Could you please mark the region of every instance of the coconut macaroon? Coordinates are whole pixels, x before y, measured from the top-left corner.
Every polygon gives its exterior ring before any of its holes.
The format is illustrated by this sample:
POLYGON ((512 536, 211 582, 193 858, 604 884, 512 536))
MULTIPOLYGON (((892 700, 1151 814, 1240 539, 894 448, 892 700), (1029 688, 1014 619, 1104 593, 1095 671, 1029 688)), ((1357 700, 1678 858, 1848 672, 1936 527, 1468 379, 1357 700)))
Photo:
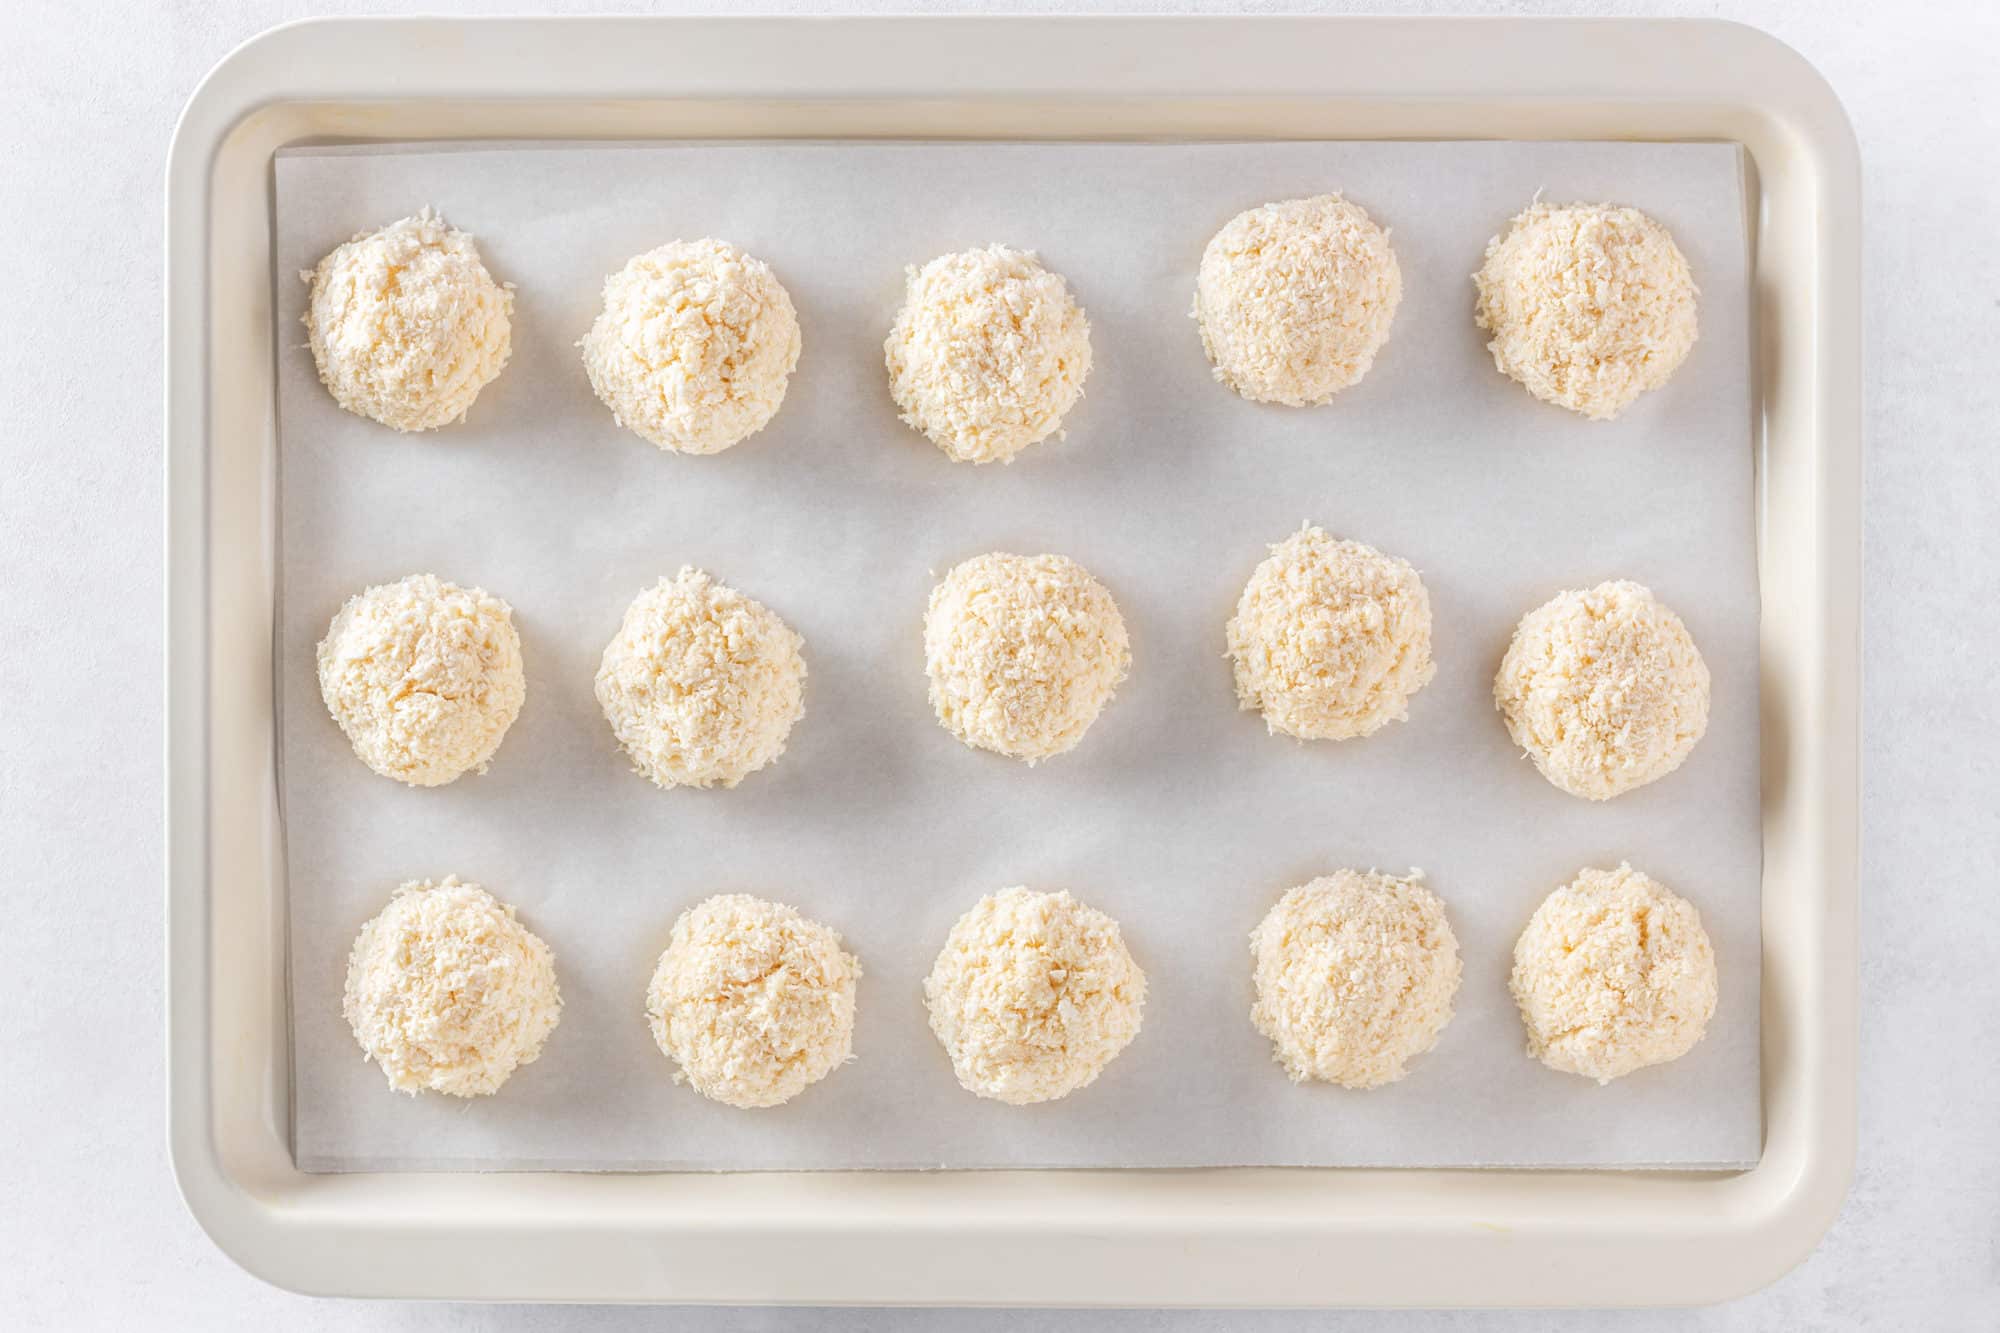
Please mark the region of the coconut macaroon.
POLYGON ((1046 893, 1015 886, 984 898, 956 922, 923 987, 931 1026, 950 1058, 961 1085, 980 1096, 1017 1106, 1052 1101, 1090 1084, 1140 1031, 1147 980, 1128 952, 1116 921, 1062 893, 1046 893))
POLYGON ((358 757, 374 772, 412 786, 446 785, 469 771, 484 771, 522 707, 526 692, 521 646, 508 603, 478 588, 463 588, 428 573, 365 589, 342 606, 317 649, 318 677, 324 702, 358 757))
POLYGON ((1592 800, 1606 800, 1666 776, 1682 764, 1706 730, 1711 690, 1710 674, 1683 621, 1642 585, 1617 580, 1579 591, 1566 591, 1521 618, 1494 682, 1494 699, 1512 737, 1550 782, 1565 792, 1592 800))
POLYGON ((299 275, 311 288, 303 317, 320 379, 341 408, 400 431, 430 430, 464 418, 482 389, 500 374, 510 355, 513 293, 489 274, 471 237, 427 209, 371 233, 358 234, 299 275))
POLYGON ((684 565, 673 580, 664 579, 635 597, 604 653, 595 680, 595 694, 621 748, 638 772, 663 788, 733 786, 782 755, 789 733, 804 712, 803 640, 774 611, 698 570, 684 565))
POLYGON ((711 897, 680 915, 650 982, 646 1008, 656 1043, 677 1065, 676 1081, 686 1081, 705 1097, 738 1108, 772 1107, 786 1102, 851 1058, 859 965, 836 932, 782 904, 740 894, 711 897))
POLYGON ((1665 227, 1635 208, 1579 204, 1558 206, 1535 202, 1489 242, 1476 282, 1476 324, 1494 335, 1488 345, 1498 370, 1524 385, 1537 398, 1597 420, 1613 419, 1645 392, 1663 386, 1687 357, 1697 337, 1697 289, 1688 262, 1665 227))
POLYGON ((1387 234, 1362 208, 1334 193, 1264 205, 1238 214, 1210 239, 1199 264, 1193 313, 1216 378, 1249 400, 1293 406, 1321 405, 1364 378, 1387 339, 1402 293, 1401 271, 1387 234))
POLYGON ((1061 556, 990 553, 958 564, 933 588, 924 623, 924 643, 930 698, 941 725, 969 746, 1035 763, 1075 748, 1129 671, 1131 656, 1125 623, 1109 591, 1077 563, 1061 556))
POLYGON ((1242 709, 1261 711, 1270 731, 1305 740, 1364 738, 1392 721, 1407 719, 1409 700, 1435 675, 1430 653, 1432 618, 1427 590, 1411 564, 1353 540, 1336 540, 1316 526, 1308 525, 1277 545, 1252 574, 1225 629, 1239 703, 1242 709))
POLYGON ((994 245, 941 256, 908 271, 905 300, 884 346, 891 395, 905 423, 924 434, 955 462, 1010 462, 1021 451, 1061 430, 1063 418, 1079 399, 1092 362, 1088 321, 1061 276, 1043 267, 1034 253, 994 245))
POLYGON ((1441 901, 1421 883, 1420 871, 1403 878, 1345 869, 1288 890, 1250 935, 1257 995, 1251 1013, 1253 1025, 1273 1043, 1273 1055, 1295 1083, 1315 1079, 1351 1089, 1371 1089, 1402 1079, 1409 1060, 1432 1049, 1450 1018, 1461 974, 1458 946, 1441 901))
POLYGON ((550 948, 516 919, 514 908, 498 901, 481 886, 452 877, 403 883, 384 910, 362 927, 351 949, 342 1010, 364 1055, 381 1069, 392 1089, 414 1095, 425 1090, 466 1097, 494 1094, 518 1067, 535 1061, 560 1018, 561 1001, 550 948))
POLYGON ((1603 1084, 1641 1068, 1680 1058, 1701 1039, 1719 998, 1712 946, 1693 904, 1623 862, 1614 870, 1584 868, 1572 882, 1554 890, 1535 912, 1515 946, 1510 986, 1526 1029, 1528 1054, 1555 1070, 1592 1078, 1603 1084))
POLYGON ((636 256, 604 281, 602 311, 579 344, 592 387, 621 425, 666 451, 702 455, 722 452, 762 429, 778 411, 801 352, 801 333, 791 297, 767 264, 718 239, 671 242, 636 256))

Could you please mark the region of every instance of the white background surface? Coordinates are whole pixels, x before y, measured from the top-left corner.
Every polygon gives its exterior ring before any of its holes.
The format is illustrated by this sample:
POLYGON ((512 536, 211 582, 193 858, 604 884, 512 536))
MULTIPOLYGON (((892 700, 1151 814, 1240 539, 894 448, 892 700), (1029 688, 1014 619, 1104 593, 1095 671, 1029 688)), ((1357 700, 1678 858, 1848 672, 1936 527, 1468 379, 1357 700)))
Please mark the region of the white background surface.
MULTIPOLYGON (((362 6, 215 0, 116 5, 79 0, 18 0, 0 12, 0 82, 10 113, 0 125, 0 311, 0 812, 0 888, 11 910, 0 940, 0 1032, 9 1060, 0 1088, 0 1322, 27 1328, 371 1329, 750 1328, 1296 1329, 1319 1328, 1991 1328, 2000 1309, 2000 1070, 1991 1033, 2000 1014, 2000 915, 1992 911, 2000 789, 1992 664, 2000 648, 1991 590, 2000 584, 2000 455, 1994 439, 2000 345, 1999 178, 1993 67, 2000 61, 2000 10, 1987 3, 1603 3, 1598 12, 1727 15, 1765 26, 1818 64, 1847 104, 1861 138, 1867 194, 1868 442, 1861 1151, 1853 1193, 1827 1240, 1801 1268, 1758 1295, 1708 1311, 1599 1314, 1036 1314, 438 1308, 303 1300, 259 1285, 213 1250, 180 1208, 164 1161, 161 1052, 159 260, 162 170, 173 117, 202 72, 238 41, 281 19, 362 6)), ((1583 12, 1592 6, 1458 2, 1406 11, 1583 12)), ((646 8, 588 0, 577 9, 646 8)))
MULTIPOLYGON (((516 290, 514 360, 458 428, 414 441, 338 409, 289 331, 278 370, 284 554, 280 646, 297 1155, 305 1169, 661 1167, 1749 1164, 1758 1154, 1759 748, 1746 250, 1738 149, 1722 144, 733 145, 287 153, 277 161, 277 273, 299 273, 351 234, 435 200, 516 290), (1671 385, 1607 424, 1547 409, 1497 372, 1470 317, 1472 269, 1488 234, 1537 192, 1638 202, 1670 226, 1702 286, 1702 339, 1671 385), (1248 932, 1285 887, 1340 866, 1422 869, 1447 904, 1466 968, 1451 1025, 1403 1083, 1366 1093, 1290 1085, 1251 1025, 1248 932), (398 881, 453 872, 486 884, 552 945, 566 1003, 544 1055, 493 1099, 397 1098, 358 1053, 336 1003, 354 933, 398 881), (963 1092, 925 1022, 921 982, 952 922, 981 895, 1018 883, 1067 890, 1116 919, 1148 978, 1144 1031, 1098 1082, 1058 1105, 1021 1110, 963 1092), (747 1116, 675 1086, 640 1017, 643 986, 676 912, 709 892, 767 893, 837 925, 863 963, 854 1064, 784 1107, 747 1116), (617 424, 592 393, 573 344, 597 313, 602 274, 665 236, 721 234, 773 265, 800 310, 805 352, 772 425, 718 458, 667 457, 617 424), (1491 704, 1491 677, 1517 618, 1556 590, 1616 576, 1644 580, 1685 617, 1715 679, 1709 733, 1673 778, 1602 805, 1567 797, 1524 761, 1491 704), (1336 183, 1389 226, 1405 279, 1393 337, 1366 379, 1323 413, 1250 405, 1211 380, 1187 309, 1202 244, 1237 208, 1336 183), (1085 399, 1064 418, 1068 433, 1003 468, 956 465, 896 419, 880 362, 908 263, 992 239, 1038 248, 1089 312, 1095 356, 1085 399), (780 761, 728 793, 659 792, 617 755, 590 684, 630 596, 685 561, 777 609, 806 639, 806 713, 780 761), (1411 701, 1411 717, 1364 742, 1302 746, 1235 707, 1222 627, 1252 567, 1305 517, 1412 560, 1435 610, 1437 677, 1411 701), (1693 898, 1716 949, 1721 999, 1706 1038, 1681 1061, 1600 1087, 1527 1060, 1504 978, 1513 938, 1553 885, 1624 858, 1693 898), (962 746, 933 722, 920 663, 924 599, 945 568, 990 548, 1067 554, 1108 583, 1133 636, 1133 672, 1077 750, 1033 769, 962 746), (419 568, 508 597, 523 635, 530 699, 487 774, 424 792, 383 780, 356 761, 315 690, 316 646, 344 598, 419 568), (808 232, 770 208, 778 197, 811 211, 808 232)), ((280 330, 296 329, 309 289, 293 280, 278 293, 280 330)))

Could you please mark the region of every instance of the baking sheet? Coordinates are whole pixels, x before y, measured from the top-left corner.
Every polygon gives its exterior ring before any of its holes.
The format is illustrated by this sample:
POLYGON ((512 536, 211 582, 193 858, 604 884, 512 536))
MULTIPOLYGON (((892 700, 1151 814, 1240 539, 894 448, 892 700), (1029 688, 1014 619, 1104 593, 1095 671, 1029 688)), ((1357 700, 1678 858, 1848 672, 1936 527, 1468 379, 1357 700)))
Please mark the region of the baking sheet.
POLYGON ((1758 1157, 1759 794, 1751 351, 1740 155, 1732 145, 1425 143, 1022 145, 874 144, 323 148, 278 157, 281 774, 290 911, 295 1153, 304 1170, 1313 1165, 1736 1166, 1758 1157), (1493 370, 1471 318, 1471 273, 1487 238, 1536 193, 1638 204, 1670 225, 1703 286, 1702 339, 1672 384, 1607 425, 1539 404, 1493 370), (1449 907, 1465 961, 1456 1019, 1403 1083, 1367 1093, 1289 1084, 1250 1024, 1249 931, 1285 887, 1342 865, 1422 870, 1449 907), (1057 1104, 1011 1109, 962 1092, 925 1022, 919 983, 953 919, 982 894, 1015 883, 1066 889, 1117 917, 1151 982, 1144 1031, 1095 1085, 1057 1104), (401 1098, 359 1056, 338 1009, 351 936, 401 881, 450 873, 485 883, 553 946, 566 1005, 546 1052, 491 1099, 401 1098), (664 239, 720 234, 772 263, 799 306, 805 349, 782 412, 762 434, 716 458, 669 457, 617 427, 592 394, 572 346, 595 314, 602 275, 664 239), (1673 777, 1602 806, 1562 795, 1514 750, 1490 701, 1490 680, 1516 618, 1557 590, 1615 576, 1646 581, 1687 620, 1715 677, 1708 736, 1673 777), (644 985, 678 911, 725 890, 776 896, 839 928, 864 964, 854 1062, 781 1109, 717 1107, 674 1081, 642 1018, 644 985), (1069 280, 1091 318, 1095 366, 1067 434, 1004 468, 955 466, 893 416, 879 353, 909 263, 995 239, 1036 250, 1069 280), (477 237, 489 269, 517 287, 513 361, 461 427, 409 438, 339 412, 318 384, 297 322, 306 289, 292 277, 340 241, 430 203, 477 237), (596 660, 633 594, 686 562, 702 566, 780 611, 808 643, 807 713, 781 762, 730 792, 661 792, 628 771, 591 695, 596 660), (1391 228, 1406 287, 1392 340, 1365 382, 1321 410, 1254 406, 1211 381, 1187 310, 1201 245, 1243 206, 1341 188, 1391 228), (1601 1088, 1528 1061, 1505 983, 1513 939, 1543 895, 1579 867, 1627 858, 1696 901, 1717 948, 1722 1000, 1708 1036, 1688 1057, 1601 1088), (1078 751, 1032 770, 961 746, 931 721, 921 666, 920 614, 937 573, 986 549, 1063 552, 1091 568, 1118 596, 1134 641, 1134 673, 1078 751), (1263 549, 1309 519, 1414 561, 1434 600, 1436 675, 1403 722, 1366 741, 1300 746, 1235 708, 1221 628, 1263 549), (488 774, 424 792, 376 778, 356 761, 317 697, 313 645, 351 592, 419 570, 487 588, 512 602, 528 661, 529 701, 488 774))

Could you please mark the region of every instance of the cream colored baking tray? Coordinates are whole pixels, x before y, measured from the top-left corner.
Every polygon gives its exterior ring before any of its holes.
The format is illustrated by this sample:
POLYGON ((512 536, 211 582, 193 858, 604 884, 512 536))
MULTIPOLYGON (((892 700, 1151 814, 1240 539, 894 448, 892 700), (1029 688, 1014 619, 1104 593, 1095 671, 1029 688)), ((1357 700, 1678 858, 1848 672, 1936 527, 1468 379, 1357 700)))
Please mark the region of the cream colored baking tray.
POLYGON ((1483 20, 1041 19, 341 20, 286 26, 254 40, 219 64, 187 105, 170 153, 167 237, 168 1048, 170 1153, 187 1205, 225 1253, 268 1281, 312 1293, 524 1300, 1177 1305, 1689 1303, 1721 1299, 1769 1282, 1813 1247, 1843 1198, 1853 1155, 1859 546, 1858 166, 1850 129, 1831 91, 1796 54, 1751 29, 1710 22, 1483 20), (1628 139, 1737 141, 1749 155, 1760 381, 1759 575, 1762 595, 1764 1156, 1740 1173, 1281 1169, 761 1174, 303 1174, 291 1156, 285 913, 273 716, 276 470, 272 245, 273 153, 309 141, 850 137, 1051 139, 1628 139))

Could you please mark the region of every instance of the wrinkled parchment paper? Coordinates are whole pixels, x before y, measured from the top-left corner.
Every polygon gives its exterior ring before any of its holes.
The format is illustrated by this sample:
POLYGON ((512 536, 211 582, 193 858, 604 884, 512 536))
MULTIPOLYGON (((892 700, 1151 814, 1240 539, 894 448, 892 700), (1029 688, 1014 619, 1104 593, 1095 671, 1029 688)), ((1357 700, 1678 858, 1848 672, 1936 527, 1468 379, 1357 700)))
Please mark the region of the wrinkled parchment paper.
POLYGON ((1729 1166, 1757 1158, 1760 826, 1749 296, 1738 150, 1728 145, 1393 143, 1034 145, 873 144, 407 147, 287 152, 277 160, 282 534, 280 677, 298 1158, 306 1170, 1334 1165, 1729 1166), (1606 425, 1541 404, 1495 372, 1470 313, 1485 242, 1536 194, 1640 205, 1671 227, 1703 287, 1701 341, 1672 384, 1606 425), (1449 908, 1465 961, 1455 1020, 1402 1084, 1367 1093, 1289 1083, 1250 1024, 1250 929, 1287 886, 1340 866, 1423 869, 1449 908), (926 1024, 919 984, 953 920, 980 895, 1016 883, 1067 889, 1118 918, 1152 985, 1142 1035, 1096 1084, 1058 1104, 1012 1109, 962 1092, 926 1024), (349 942, 400 881, 454 873, 486 884, 552 945, 567 1005, 544 1055, 491 1099, 403 1098, 360 1055, 338 1011, 349 942), (804 356, 773 426, 723 456, 670 457, 619 428, 592 395, 573 345, 595 315, 602 279, 640 249, 706 233, 729 239, 772 263, 800 309, 804 356), (1517 617, 1558 590, 1616 576, 1647 582, 1686 619, 1715 676, 1710 731, 1679 773, 1607 805, 1562 795, 1515 750, 1490 702, 1490 680, 1517 617), (781 1110, 732 1111, 675 1084, 642 1016, 646 980, 679 910, 724 890, 776 896, 839 928, 864 965, 855 1061, 781 1110), (1068 278, 1091 320, 1096 365, 1066 435, 1001 468, 954 465, 893 415, 880 356, 908 263, 993 240, 1033 249, 1068 278), (591 692, 598 657, 632 595, 690 562, 776 608, 807 640, 809 709, 782 761, 730 792, 659 792, 621 762, 591 692), (513 361, 459 427, 404 437, 339 411, 318 384, 298 321, 307 290, 294 276, 339 242, 431 204, 476 236, 490 270, 517 288, 513 361), (1544 893, 1583 866, 1624 858, 1693 899, 1717 946, 1722 1000, 1707 1038, 1684 1060, 1601 1087, 1529 1061, 1505 982, 1514 938, 1544 893), (1188 309, 1201 246, 1242 207, 1340 188, 1391 229, 1406 285, 1392 340, 1365 382, 1320 410, 1250 405, 1211 380, 1188 309), (920 616, 936 574, 990 549, 1069 554, 1109 584, 1131 627, 1134 673, 1078 751, 1032 770, 961 746, 931 720, 921 663, 920 616), (1299 745, 1235 708, 1222 627, 1257 560, 1305 519, 1411 559, 1434 599, 1437 674, 1404 722, 1363 741, 1299 745), (508 598, 525 644, 529 701, 488 773, 436 790, 405 790, 354 759, 317 695, 313 648, 346 596, 422 570, 508 598))

